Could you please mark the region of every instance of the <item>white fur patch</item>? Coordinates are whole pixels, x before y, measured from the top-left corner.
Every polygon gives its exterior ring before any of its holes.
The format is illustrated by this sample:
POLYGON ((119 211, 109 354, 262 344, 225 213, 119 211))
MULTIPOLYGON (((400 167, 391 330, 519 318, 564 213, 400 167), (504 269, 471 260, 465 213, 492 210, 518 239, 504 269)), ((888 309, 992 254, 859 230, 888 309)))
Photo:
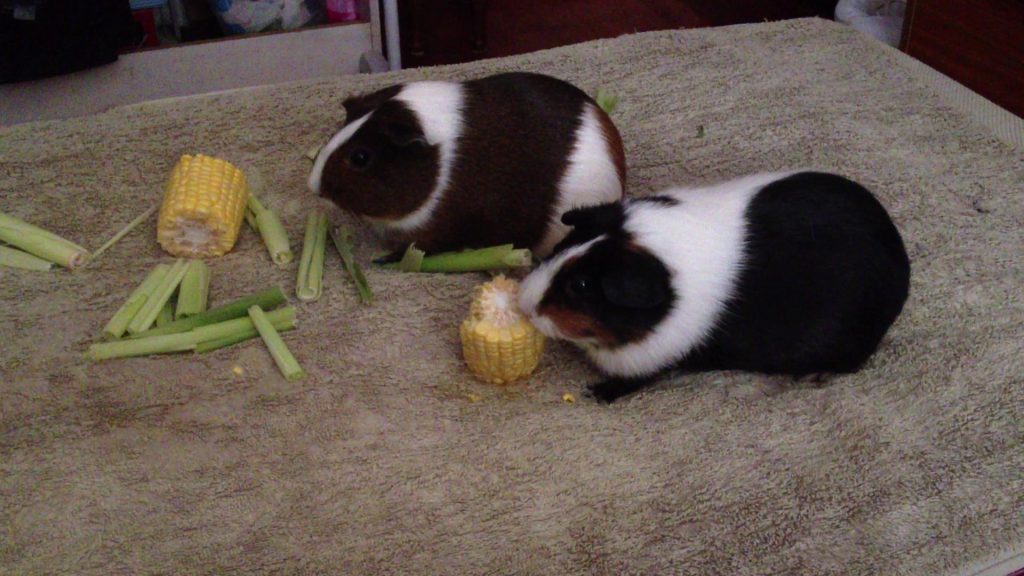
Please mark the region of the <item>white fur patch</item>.
POLYGON ((585 243, 568 248, 550 260, 541 264, 521 282, 519 293, 519 308, 544 335, 554 338, 566 339, 551 320, 546 317, 538 315, 538 308, 544 296, 551 285, 554 276, 567 260, 585 253, 591 246, 606 237, 602 235, 585 243))
POLYGON ((554 247, 568 232, 569 228, 560 222, 561 215, 574 208, 588 206, 617 201, 622 198, 622 185, 599 120, 597 108, 588 102, 583 109, 581 126, 577 129, 574 148, 570 156, 567 169, 559 185, 554 214, 543 239, 535 248, 535 252, 542 257, 548 255, 554 247))
POLYGON ((417 117, 423 129, 425 138, 430 145, 439 145, 439 168, 436 182, 429 196, 416 210, 399 220, 386 223, 389 227, 405 232, 417 229, 428 223, 450 182, 451 173, 457 154, 457 142, 463 127, 464 88, 462 84, 449 82, 426 81, 407 84, 394 98, 403 102, 417 117))
POLYGON ((650 375, 679 361, 708 337, 733 294, 743 265, 746 225, 745 212, 752 198, 766 185, 792 173, 770 173, 755 175, 697 189, 671 189, 659 194, 676 198, 680 204, 671 206, 642 202, 628 203, 625 229, 634 235, 637 243, 651 251, 670 270, 672 286, 676 294, 675 305, 654 331, 642 340, 615 349, 595 348, 588 350, 589 357, 605 372, 617 376, 639 376, 650 375))
POLYGON ((371 112, 352 122, 347 125, 330 139, 327 144, 322 147, 316 158, 308 180, 309 189, 316 194, 320 194, 320 190, 323 171, 327 160, 331 155, 354 135, 365 122, 369 119, 373 112, 371 112))

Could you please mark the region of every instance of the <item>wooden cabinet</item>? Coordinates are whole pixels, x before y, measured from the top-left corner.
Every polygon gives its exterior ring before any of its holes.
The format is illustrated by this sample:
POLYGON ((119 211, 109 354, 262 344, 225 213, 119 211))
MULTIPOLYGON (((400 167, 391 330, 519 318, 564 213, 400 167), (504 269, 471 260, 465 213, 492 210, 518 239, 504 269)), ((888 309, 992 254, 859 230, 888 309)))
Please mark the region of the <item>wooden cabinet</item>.
POLYGON ((1024 0, 909 0, 901 48, 908 54, 920 60, 1019 116, 1024 116, 1024 0))

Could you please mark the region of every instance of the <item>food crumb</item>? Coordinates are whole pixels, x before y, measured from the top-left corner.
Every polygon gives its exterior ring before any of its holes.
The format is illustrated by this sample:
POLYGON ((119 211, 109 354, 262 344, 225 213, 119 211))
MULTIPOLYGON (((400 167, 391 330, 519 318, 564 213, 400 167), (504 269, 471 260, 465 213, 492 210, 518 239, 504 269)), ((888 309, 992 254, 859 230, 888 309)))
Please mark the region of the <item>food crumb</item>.
POLYGON ((473 393, 468 393, 467 392, 466 397, 469 401, 474 403, 483 400, 483 396, 473 393))
POLYGON ((244 373, 244 371, 240 366, 236 365, 232 368, 231 372, 238 376, 242 376, 244 373))
POLYGON ((567 403, 574 403, 575 401, 575 397, 570 393, 564 393, 562 396, 562 400, 567 403))

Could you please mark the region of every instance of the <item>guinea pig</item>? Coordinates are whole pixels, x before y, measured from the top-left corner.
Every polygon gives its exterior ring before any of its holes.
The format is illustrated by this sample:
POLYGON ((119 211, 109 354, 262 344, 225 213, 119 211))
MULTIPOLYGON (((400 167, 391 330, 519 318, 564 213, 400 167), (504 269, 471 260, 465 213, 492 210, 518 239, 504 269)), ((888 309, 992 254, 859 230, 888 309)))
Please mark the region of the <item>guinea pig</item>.
POLYGON ((609 402, 645 387, 667 371, 740 370, 800 376, 854 372, 869 358, 901 311, 908 296, 910 265, 900 234, 885 209, 866 188, 841 176, 813 172, 758 174, 702 188, 675 188, 652 196, 569 211, 562 221, 574 228, 549 257, 522 282, 519 307, 545 335, 578 343, 608 379, 588 389, 597 400, 609 402))
POLYGON ((544 256, 568 231, 559 216, 570 209, 619 200, 623 195, 625 176, 624 152, 620 136, 609 116, 584 92, 563 80, 533 73, 507 73, 465 82, 423 81, 397 85, 344 101, 346 123, 318 153, 309 177, 309 188, 349 212, 381 225, 393 248, 404 247, 409 241, 428 252, 511 243, 544 256))

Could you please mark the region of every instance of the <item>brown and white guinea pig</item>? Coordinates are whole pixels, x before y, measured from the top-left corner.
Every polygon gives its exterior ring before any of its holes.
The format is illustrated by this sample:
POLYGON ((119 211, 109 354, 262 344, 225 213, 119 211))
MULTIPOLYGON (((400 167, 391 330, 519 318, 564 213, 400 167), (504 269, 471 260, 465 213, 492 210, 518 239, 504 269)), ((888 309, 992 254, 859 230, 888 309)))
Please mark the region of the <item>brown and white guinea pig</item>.
POLYGON ((589 387, 595 398, 607 402, 639 390, 667 371, 741 370, 798 376, 856 371, 867 359, 900 313, 908 295, 910 264, 900 235, 885 209, 867 189, 843 177, 822 173, 759 174, 704 188, 667 190, 657 195, 568 212, 562 220, 574 229, 521 285, 520 307, 544 334, 579 343, 608 380, 589 387))
POLYGON ((343 209, 381 224, 396 249, 412 241, 428 252, 511 243, 545 255, 569 231, 558 219, 567 210, 622 199, 625 174, 624 152, 619 133, 606 113, 579 88, 558 79, 533 73, 507 73, 465 82, 422 81, 398 85, 345 101, 346 123, 319 152, 309 177, 309 188, 343 209))

